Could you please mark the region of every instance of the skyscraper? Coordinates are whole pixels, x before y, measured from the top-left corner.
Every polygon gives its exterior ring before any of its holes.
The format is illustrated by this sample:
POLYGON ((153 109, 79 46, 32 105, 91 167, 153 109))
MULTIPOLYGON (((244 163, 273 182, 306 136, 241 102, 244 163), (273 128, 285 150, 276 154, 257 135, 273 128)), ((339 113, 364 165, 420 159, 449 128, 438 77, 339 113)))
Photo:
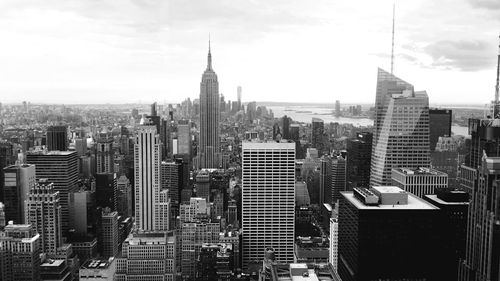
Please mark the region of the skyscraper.
POLYGON ((238 111, 242 109, 241 104, 242 106, 242 101, 241 103, 242 97, 242 88, 243 87, 239 86, 237 88, 237 109, 234 111, 238 111))
POLYGON ((346 176, 347 186, 350 191, 354 187, 368 187, 370 179, 370 170, 372 146, 373 134, 369 132, 357 133, 356 137, 347 141, 347 171, 346 176))
POLYGON ((340 193, 346 190, 346 159, 341 155, 337 155, 332 161, 331 167, 332 167, 331 177, 332 181, 331 190, 332 188, 331 195, 331 202, 336 203, 341 197, 340 193))
POLYGON ((107 258, 111 257, 115 257, 118 253, 119 249, 118 248, 119 244, 118 213, 115 211, 113 211, 109 208, 104 208, 102 212, 102 225, 100 234, 101 234, 100 240, 101 246, 101 255, 107 258))
POLYGON ((55 255, 58 248, 62 246, 61 217, 61 209, 59 192, 54 189, 54 185, 45 179, 40 179, 30 191, 29 195, 25 203, 26 213, 26 223, 32 226, 34 231, 40 234, 41 246, 41 250, 45 253, 55 255))
POLYGON ((218 168, 220 160, 220 151, 219 128, 220 113, 219 88, 217 76, 212 67, 212 60, 210 47, 209 43, 208 62, 207 67, 202 76, 202 80, 200 84, 200 129, 199 152, 199 168, 218 168))
POLYGON ((113 153, 112 144, 113 146, 113 138, 110 132, 105 128, 100 132, 96 142, 96 164, 97 174, 108 174, 114 172, 113 153))
POLYGON ((295 143, 257 143, 243 142, 242 147, 242 197, 243 259, 243 267, 247 268, 250 263, 262 261, 265 247, 272 247, 277 250, 277 260, 281 262, 294 262, 294 252, 295 202, 295 143))
POLYGON ((128 217, 133 217, 133 212, 132 187, 128 178, 123 174, 117 181, 117 197, 116 195, 117 203, 117 210, 120 215, 128 217))
POLYGON ((177 127, 177 135, 178 141, 177 154, 181 154, 186 155, 191 159, 191 122, 188 120, 179 120, 177 127))
POLYGON ((50 152, 55 150, 60 151, 67 151, 68 149, 68 143, 67 126, 63 125, 58 125, 60 126, 49 126, 47 129, 47 148, 50 152))
POLYGON ((143 125, 138 129, 134 148, 135 196, 135 219, 136 227, 140 230, 166 230, 159 227, 169 218, 163 217, 166 202, 162 202, 163 196, 160 199, 160 193, 161 189, 160 182, 161 144, 159 135, 157 133, 156 126, 143 125))
POLYGON ((375 108, 375 127, 372 151, 370 178, 370 185, 389 185, 391 182, 391 169, 399 167, 413 168, 424 167, 429 167, 430 163, 428 97, 426 92, 414 92, 413 86, 390 74, 379 68, 377 87, 377 92, 375 108))
POLYGON ((312 147, 316 148, 320 154, 323 152, 323 142, 324 126, 324 122, 322 119, 318 118, 312 118, 312 132, 311 139, 312 147))
POLYGON ((290 139, 290 118, 286 115, 282 118, 283 126, 283 139, 287 139, 286 140, 290 139))
POLYGON ((434 152, 439 137, 451 136, 452 116, 452 110, 446 109, 437 109, 429 109, 429 120, 430 142, 430 150, 434 152))
POLYGON ((54 189, 59 192, 60 198, 60 202, 62 209, 62 228, 63 234, 68 230, 69 222, 69 193, 75 191, 76 191, 78 178, 78 163, 77 152, 73 151, 52 151, 48 152, 44 151, 35 151, 27 154, 27 163, 34 164, 36 167, 36 179, 46 178, 50 182, 54 184, 54 189))
POLYGON ((25 215, 24 202, 27 198, 31 188, 33 188, 35 184, 35 165, 23 164, 21 165, 15 165, 9 166, 3 169, 4 178, 3 187, 0 191, 0 202, 4 202, 5 206, 5 217, 6 221, 13 221, 17 224, 23 224, 25 221, 25 215))

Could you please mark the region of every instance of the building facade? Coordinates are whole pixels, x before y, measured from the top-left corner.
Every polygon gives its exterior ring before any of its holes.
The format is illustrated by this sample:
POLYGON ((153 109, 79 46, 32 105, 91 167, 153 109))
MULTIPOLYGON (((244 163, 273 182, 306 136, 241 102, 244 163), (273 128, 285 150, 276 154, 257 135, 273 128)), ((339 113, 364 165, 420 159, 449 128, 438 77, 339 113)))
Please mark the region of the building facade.
POLYGON ((392 170, 392 185, 397 186, 404 190, 413 194, 423 199, 425 195, 435 194, 435 189, 439 188, 443 189, 448 187, 448 174, 433 169, 427 168, 410 169, 406 168, 397 168, 392 170))

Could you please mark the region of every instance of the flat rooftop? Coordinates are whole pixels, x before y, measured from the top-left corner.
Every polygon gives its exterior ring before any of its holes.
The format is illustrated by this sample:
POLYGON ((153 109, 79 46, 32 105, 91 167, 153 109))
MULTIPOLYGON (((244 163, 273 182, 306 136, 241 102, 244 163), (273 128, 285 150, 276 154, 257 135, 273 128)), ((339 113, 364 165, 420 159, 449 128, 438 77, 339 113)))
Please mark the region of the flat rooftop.
POLYGON ((111 260, 103 259, 91 259, 89 260, 83 264, 82 268, 87 269, 106 269, 111 265, 112 259, 111 260))
POLYGON ((49 260, 45 262, 40 265, 42 267, 58 267, 62 265, 65 261, 66 260, 60 259, 56 260, 49 260))
POLYGON ((409 168, 395 168, 397 169, 392 169, 398 172, 403 173, 407 175, 412 175, 416 176, 423 175, 432 175, 443 176, 447 176, 447 174, 443 172, 434 169, 428 168, 419 168, 415 169, 409 168))
POLYGON ((437 195, 434 194, 430 195, 423 195, 431 200, 436 202, 437 203, 444 205, 469 205, 469 202, 451 202, 445 201, 437 197, 437 195))
POLYGON ((356 208, 364 210, 437 210, 440 209, 414 195, 408 192, 408 204, 402 205, 382 205, 382 204, 375 206, 366 205, 361 202, 355 198, 352 191, 345 191, 341 192, 342 196, 356 207, 356 208))
POLYGON ((256 149, 256 150, 260 149, 264 150, 277 149, 291 149, 295 150, 295 142, 279 142, 273 141, 271 142, 243 142, 242 144, 242 148, 243 150, 248 149, 256 149))

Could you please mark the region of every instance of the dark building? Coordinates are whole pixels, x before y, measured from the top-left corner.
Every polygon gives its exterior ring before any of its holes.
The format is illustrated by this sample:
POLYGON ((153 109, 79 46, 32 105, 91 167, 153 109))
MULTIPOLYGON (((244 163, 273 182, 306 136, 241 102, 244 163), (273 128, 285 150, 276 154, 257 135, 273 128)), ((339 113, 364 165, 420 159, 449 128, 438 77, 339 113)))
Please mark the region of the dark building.
POLYGON ((197 263, 197 271, 196 269, 197 280, 207 280, 205 281, 218 280, 222 281, 231 280, 234 269, 232 244, 214 244, 204 243, 201 247, 197 263))
POLYGON ((341 192, 346 190, 346 160, 343 155, 337 155, 332 161, 331 165, 332 169, 331 176, 332 181, 331 188, 331 200, 330 202, 334 203, 338 201, 341 197, 341 192))
POLYGON ((282 118, 283 128, 283 138, 286 139, 290 139, 290 118, 286 115, 282 118))
POLYGON ((324 121, 321 119, 317 118, 313 118, 312 121, 312 132, 311 139, 312 147, 316 148, 317 149, 320 156, 323 152, 323 143, 324 125, 324 121))
POLYGON ((377 186, 369 190, 365 188, 354 188, 352 192, 342 192, 342 197, 340 201, 338 231, 338 273, 343 281, 394 280, 450 280, 441 274, 441 244, 446 238, 440 232, 440 210, 431 204, 397 187, 389 186, 377 186))
POLYGON ((369 132, 362 132, 357 134, 355 138, 347 140, 347 171, 346 176, 347 186, 350 191, 354 187, 368 187, 370 179, 370 171, 373 134, 369 132))
POLYGON ((332 158, 328 156, 324 156, 320 158, 319 181, 319 205, 321 206, 325 203, 332 203, 332 158))
POLYGON ((62 209, 62 229, 64 234, 68 230, 69 222, 69 193, 77 190, 78 172, 78 159, 77 152, 73 151, 52 151, 48 152, 44 151, 30 152, 26 156, 27 163, 36 165, 36 179, 46 178, 50 182, 54 183, 54 189, 60 193, 60 202, 62 209))
POLYGON ((58 150, 59 151, 67 151, 68 149, 68 143, 67 126, 61 125, 57 126, 49 126, 47 129, 47 149, 50 151, 58 150))
POLYGON ((469 194, 463 191, 450 189, 435 189, 436 195, 425 195, 424 199, 440 209, 441 213, 442 229, 441 235, 447 238, 440 247, 440 251, 442 251, 443 257, 441 264, 441 272, 451 280, 458 280, 459 261, 465 258, 465 251, 467 228, 467 214, 469 202, 469 194))
POLYGON ((107 174, 96 174, 96 202, 98 207, 104 208, 108 207, 113 211, 117 211, 117 178, 115 173, 111 173, 107 174))
POLYGON ((437 141, 440 136, 451 136, 452 114, 452 110, 446 109, 429 109, 429 127, 430 135, 429 139, 430 143, 430 151, 434 151, 437 141))
POLYGON ((465 165, 461 167, 460 183, 462 187, 470 193, 471 198, 468 213, 468 218, 465 259, 460 264, 459 281, 467 281, 500 280, 500 159, 499 155, 500 137, 500 119, 469 119, 469 132, 471 136, 470 152, 467 156, 465 165))
POLYGON ((278 136, 281 136, 280 128, 278 123, 275 123, 273 126, 273 140, 277 140, 278 136))

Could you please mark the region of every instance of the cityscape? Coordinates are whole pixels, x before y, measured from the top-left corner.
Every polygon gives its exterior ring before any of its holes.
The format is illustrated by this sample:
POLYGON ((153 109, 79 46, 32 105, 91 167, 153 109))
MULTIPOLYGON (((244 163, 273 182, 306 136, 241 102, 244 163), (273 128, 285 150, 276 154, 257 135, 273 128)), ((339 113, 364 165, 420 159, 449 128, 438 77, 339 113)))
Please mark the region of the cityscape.
POLYGON ((0 92, 0 281, 149 281, 480 281, 500 281, 500 36, 494 35, 488 42, 496 51, 485 65, 494 66, 485 79, 495 86, 487 95, 488 99, 469 104, 460 100, 434 99, 434 93, 414 86, 412 76, 399 77, 396 43, 396 3, 391 3, 389 21, 392 47, 385 66, 369 70, 375 81, 365 102, 330 93, 328 102, 317 101, 313 93, 309 102, 290 93, 285 100, 254 98, 250 80, 235 86, 230 94, 222 84, 227 77, 218 74, 218 54, 225 48, 215 40, 218 31, 214 30, 198 43, 203 52, 203 63, 188 71, 199 84, 195 97, 166 92, 150 102, 129 102, 126 94, 116 96, 115 102, 100 102, 110 98, 68 93, 74 102, 52 102, 58 95, 44 93, 48 102, 41 102, 22 91, 0 92))

